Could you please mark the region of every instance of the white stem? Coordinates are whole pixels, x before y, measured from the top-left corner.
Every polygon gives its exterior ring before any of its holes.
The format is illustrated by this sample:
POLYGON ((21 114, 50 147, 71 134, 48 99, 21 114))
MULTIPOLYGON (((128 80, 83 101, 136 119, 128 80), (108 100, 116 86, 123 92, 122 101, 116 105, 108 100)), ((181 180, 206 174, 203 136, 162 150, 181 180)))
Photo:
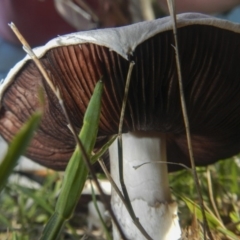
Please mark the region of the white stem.
MULTIPOLYGON (((123 168, 124 179, 134 211, 140 222, 149 235, 154 239, 161 240, 176 240, 180 238, 181 233, 178 221, 177 210, 177 204, 171 200, 168 179, 167 165, 162 163, 153 163, 147 164, 135 170, 133 167, 147 162, 156 161, 166 161, 166 155, 165 138, 161 138, 160 134, 127 133, 122 135, 123 143, 123 168)), ((139 239, 137 240, 145 239, 140 232, 135 226, 124 205, 114 190, 112 190, 112 200, 111 198, 112 207, 120 224, 128 239, 132 240, 139 239)), ((118 157, 118 150, 116 140, 109 149, 110 154, 111 174, 118 187, 121 189, 119 180, 118 157)), ((117 231, 113 226, 113 232, 114 240, 121 239, 117 231)))

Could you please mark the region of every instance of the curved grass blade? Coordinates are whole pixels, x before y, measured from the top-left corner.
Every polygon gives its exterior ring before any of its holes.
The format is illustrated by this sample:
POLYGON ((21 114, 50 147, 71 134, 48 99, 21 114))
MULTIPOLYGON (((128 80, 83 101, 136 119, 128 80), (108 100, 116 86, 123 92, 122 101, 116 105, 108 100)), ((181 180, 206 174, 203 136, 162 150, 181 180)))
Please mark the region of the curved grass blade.
POLYGON ((108 149, 115 140, 117 137, 117 135, 113 135, 115 136, 112 136, 106 144, 104 144, 102 148, 97 152, 92 155, 91 159, 91 163, 94 164, 97 160, 101 158, 102 156, 108 149))
MULTIPOLYGON (((88 169, 84 161, 82 152, 80 151, 78 146, 77 146, 67 166, 64 178, 63 183, 62 189, 58 198, 54 213, 48 222, 43 232, 41 240, 49 240, 58 238, 65 223, 72 215, 76 206, 78 202, 88 174, 88 169)), ((100 80, 96 86, 92 97, 90 101, 84 117, 83 124, 79 137, 84 146, 86 153, 90 156, 96 141, 97 134, 100 115, 101 103, 101 99, 103 88, 103 84, 100 80)))
MULTIPOLYGON (((228 237, 228 239, 234 240, 238 240, 239 238, 239 236, 237 236, 226 228, 224 226, 218 218, 212 213, 206 209, 206 218, 210 228, 213 229, 215 229, 223 234, 228 237)), ((202 210, 201 212, 201 207, 190 199, 185 196, 181 196, 179 195, 181 199, 185 202, 191 212, 196 215, 196 216, 198 220, 203 221, 202 210)))
POLYGON ((33 136, 34 132, 37 128, 40 122, 42 114, 40 112, 36 112, 23 126, 14 138, 9 146, 8 150, 0 166, 0 192, 4 187, 6 182, 14 167, 15 167, 20 156, 23 155, 33 136))
POLYGON ((26 195, 30 200, 30 198, 34 200, 34 203, 40 206, 45 211, 50 214, 53 214, 54 210, 52 206, 47 202, 47 198, 40 198, 36 191, 37 190, 27 188, 20 185, 19 186, 18 184, 17 189, 20 193, 26 195))
POLYGON ((92 182, 91 181, 91 188, 92 196, 92 200, 94 204, 94 206, 98 214, 100 222, 101 222, 103 229, 105 234, 106 240, 110 240, 112 239, 111 235, 108 230, 107 226, 99 209, 96 197, 96 194, 93 187, 92 182))

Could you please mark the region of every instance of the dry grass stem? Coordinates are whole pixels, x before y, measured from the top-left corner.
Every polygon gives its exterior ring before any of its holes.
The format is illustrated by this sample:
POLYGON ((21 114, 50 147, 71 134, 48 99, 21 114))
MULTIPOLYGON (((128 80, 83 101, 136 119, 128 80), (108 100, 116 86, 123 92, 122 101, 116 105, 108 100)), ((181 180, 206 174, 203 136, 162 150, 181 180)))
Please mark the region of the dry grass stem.
POLYGON ((207 233, 209 236, 211 240, 213 240, 207 221, 203 201, 203 199, 199 182, 199 179, 196 170, 194 158, 193 153, 191 138, 189 123, 186 106, 182 81, 182 77, 180 60, 178 44, 177 33, 177 25, 175 7, 175 1, 173 0, 168 0, 168 6, 170 14, 172 18, 173 26, 173 30, 175 46, 174 49, 175 49, 175 53, 177 69, 180 96, 182 111, 186 132, 187 142, 189 153, 190 160, 194 178, 199 198, 200 205, 202 210, 204 229, 204 239, 206 240, 207 239, 206 234, 207 233), (206 228, 206 232, 205 231, 206 228))
POLYGON ((213 208, 216 215, 220 222, 221 221, 222 223, 222 220, 218 211, 213 195, 212 183, 211 176, 211 172, 209 168, 207 168, 207 179, 208 185, 209 197, 213 208))
POLYGON ((88 168, 97 187, 103 202, 105 206, 112 218, 112 219, 118 230, 123 239, 127 239, 126 238, 113 212, 110 204, 108 203, 107 198, 100 185, 96 176, 95 171, 92 166, 90 162, 89 158, 81 141, 78 136, 76 131, 72 123, 66 108, 65 107, 64 102, 61 96, 60 92, 53 84, 46 71, 40 61, 32 50, 30 46, 24 38, 17 28, 14 23, 11 23, 10 26, 20 41, 23 45, 23 48, 32 59, 35 63, 41 73, 54 93, 57 97, 61 106, 68 123, 68 126, 71 130, 78 146, 82 153, 83 154, 85 163, 88 168))

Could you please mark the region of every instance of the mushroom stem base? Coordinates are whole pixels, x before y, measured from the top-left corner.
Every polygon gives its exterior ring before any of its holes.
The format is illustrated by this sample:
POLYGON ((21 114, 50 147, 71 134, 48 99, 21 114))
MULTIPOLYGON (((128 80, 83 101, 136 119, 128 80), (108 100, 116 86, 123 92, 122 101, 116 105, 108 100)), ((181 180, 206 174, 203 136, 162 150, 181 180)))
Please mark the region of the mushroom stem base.
MULTIPOLYGON (((151 134, 141 133, 128 133, 122 135, 123 143, 123 169, 124 181, 127 188, 128 194, 136 216, 146 231, 153 239, 162 240, 176 240, 180 238, 181 233, 178 221, 177 210, 177 204, 172 201, 169 188, 167 167, 165 163, 161 163, 166 160, 166 147, 164 135, 152 133, 151 134), (137 166, 147 162, 151 162, 136 169, 132 167, 137 166), (162 161, 160 163, 156 163, 156 161, 162 161)), ((120 224, 128 239, 136 239, 140 240, 145 238, 135 226, 131 218, 124 205, 114 190, 112 190, 112 197, 111 201, 112 207, 120 224)), ((119 180, 118 157, 118 152, 117 141, 110 148, 111 174, 119 189, 121 189, 119 180)), ((121 239, 116 229, 113 226, 113 235, 115 240, 121 239)))

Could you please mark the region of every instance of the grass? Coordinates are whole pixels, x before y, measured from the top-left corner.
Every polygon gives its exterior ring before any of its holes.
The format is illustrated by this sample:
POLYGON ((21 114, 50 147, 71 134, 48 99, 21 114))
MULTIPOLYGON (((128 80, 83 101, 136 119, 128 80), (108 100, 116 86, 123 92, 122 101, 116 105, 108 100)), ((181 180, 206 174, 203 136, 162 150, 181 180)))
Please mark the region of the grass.
MULTIPOLYGON (((36 176, 33 175, 30 180, 30 186, 24 186, 17 183, 18 181, 8 183, 0 196, 0 239, 19 239, 24 240, 37 239, 41 234, 46 223, 54 210, 56 199, 60 190, 61 185, 62 175, 57 172, 50 172, 41 180, 43 180, 39 187, 30 187, 36 185, 36 176)), ((220 161, 214 165, 212 165, 207 168, 197 168, 201 183, 202 191, 205 204, 209 211, 208 220, 214 222, 210 225, 215 239, 240 239, 240 188, 238 187, 240 183, 240 160, 236 157, 231 159, 220 161), (210 185, 209 175, 212 179, 210 185), (222 233, 225 228, 225 234, 222 233), (236 238, 232 237, 236 234, 236 238)), ((181 223, 181 227, 184 229, 185 239, 201 239, 201 226, 195 221, 201 217, 197 210, 198 199, 192 176, 188 171, 184 170, 170 174, 170 182, 174 196, 176 197, 179 204, 179 208, 181 223), (190 211, 188 204, 189 199, 196 204, 194 213, 190 211), (189 234, 194 232, 195 228, 195 237, 189 234)), ((87 202, 81 202, 73 218, 65 227, 60 239, 81 239, 87 231, 87 202)), ((89 239, 102 239, 89 233, 89 239)))
MULTIPOLYGON (((58 172, 51 171, 47 171, 47 175, 43 177, 32 175, 30 176, 28 186, 24 186, 18 183, 18 179, 23 178, 18 174, 13 174, 15 180, 8 183, 0 196, 0 239, 20 239, 26 240, 39 239, 46 224, 54 211, 55 206, 62 184, 63 174, 58 172), (39 184, 39 178, 41 178, 41 184, 39 184)), ((91 195, 83 195, 78 204, 74 216, 66 225, 59 239, 63 240, 68 239, 70 240, 81 239, 88 235, 88 239, 101 239, 100 232, 95 229, 89 233, 87 227, 88 224, 87 215, 87 203, 92 200, 91 195)))
MULTIPOLYGON (((197 168, 198 173, 201 183, 201 187, 205 206, 208 210, 208 221, 210 222, 210 226, 215 236, 220 236, 220 239, 240 239, 240 188, 238 187, 240 183, 240 161, 238 157, 235 157, 230 159, 221 161, 208 167, 197 168)), ((182 229, 186 229, 192 225, 194 218, 201 219, 200 213, 197 210, 198 198, 192 176, 188 171, 184 170, 170 175, 172 176, 170 181, 171 186, 179 204, 179 209, 182 229), (197 205, 193 207, 191 212, 189 205, 189 198, 197 205)))

